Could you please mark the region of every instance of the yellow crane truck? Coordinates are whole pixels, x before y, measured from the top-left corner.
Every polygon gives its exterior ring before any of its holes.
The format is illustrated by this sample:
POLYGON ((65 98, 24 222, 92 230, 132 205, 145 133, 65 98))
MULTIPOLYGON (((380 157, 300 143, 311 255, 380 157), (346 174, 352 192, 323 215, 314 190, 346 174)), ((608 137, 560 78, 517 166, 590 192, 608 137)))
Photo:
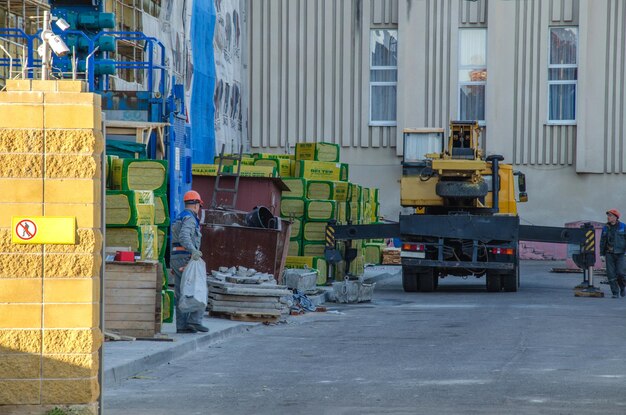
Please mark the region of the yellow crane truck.
POLYGON ((519 284, 519 240, 580 244, 582 252, 574 257, 575 263, 585 270, 594 264, 595 240, 590 240, 593 229, 588 225, 580 229, 520 225, 516 204, 528 200, 524 173, 514 171, 511 165, 502 163, 503 157, 499 155, 484 156, 479 146, 480 130, 478 123, 470 121, 452 121, 450 125, 450 137, 444 147, 444 129, 420 129, 404 130, 404 155, 402 165, 401 206, 412 209, 413 213, 400 215, 399 222, 367 225, 341 225, 331 222, 327 228, 326 258, 331 264, 343 260, 350 262, 357 253, 351 246, 350 240, 389 237, 401 238, 402 288, 408 292, 428 292, 436 290, 440 278, 452 276, 485 278, 486 288, 488 292, 517 291, 519 284), (336 243, 338 239, 347 241, 343 259, 336 243))

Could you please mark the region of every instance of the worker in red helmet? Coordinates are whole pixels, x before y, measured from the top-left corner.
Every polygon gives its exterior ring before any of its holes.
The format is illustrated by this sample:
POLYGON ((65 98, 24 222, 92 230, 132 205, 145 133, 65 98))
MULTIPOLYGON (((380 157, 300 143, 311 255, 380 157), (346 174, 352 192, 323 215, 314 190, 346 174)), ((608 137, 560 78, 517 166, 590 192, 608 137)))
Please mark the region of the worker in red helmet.
POLYGON ((626 225, 619 221, 620 213, 617 209, 610 209, 606 212, 607 218, 607 222, 603 228, 600 241, 600 255, 605 257, 606 272, 613 298, 617 298, 626 296, 626 288, 624 280, 624 273, 626 245, 626 225))
POLYGON ((192 190, 185 193, 183 199, 185 206, 185 210, 180 213, 172 226, 172 248, 170 258, 170 265, 175 277, 176 321, 177 333, 188 333, 207 332, 210 330, 201 324, 204 314, 204 310, 188 313, 181 312, 178 306, 181 297, 182 271, 188 264, 190 260, 194 260, 198 259, 203 255, 200 250, 201 242, 201 234, 199 220, 199 213, 202 206, 203 202, 198 192, 192 190))

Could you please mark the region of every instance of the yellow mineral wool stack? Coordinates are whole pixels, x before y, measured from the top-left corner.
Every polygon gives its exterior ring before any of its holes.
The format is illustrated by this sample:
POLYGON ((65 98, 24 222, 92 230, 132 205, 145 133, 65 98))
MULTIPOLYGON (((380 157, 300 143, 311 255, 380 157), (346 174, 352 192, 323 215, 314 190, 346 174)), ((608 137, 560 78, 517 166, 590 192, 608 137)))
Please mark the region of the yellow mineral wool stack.
POLYGON ((0 212, 0 289, 0 361, 0 413, 16 413, 43 414, 55 408, 72 408, 84 413, 99 414, 99 352, 103 341, 100 325, 100 276, 102 261, 100 253, 102 248, 101 193, 103 139, 101 129, 100 96, 84 92, 84 84, 74 81, 7 80, 6 90, 0 93, 0 212), (53 219, 59 216, 75 218, 76 244, 69 245, 59 244, 52 238, 44 244, 13 243, 12 217, 53 219))

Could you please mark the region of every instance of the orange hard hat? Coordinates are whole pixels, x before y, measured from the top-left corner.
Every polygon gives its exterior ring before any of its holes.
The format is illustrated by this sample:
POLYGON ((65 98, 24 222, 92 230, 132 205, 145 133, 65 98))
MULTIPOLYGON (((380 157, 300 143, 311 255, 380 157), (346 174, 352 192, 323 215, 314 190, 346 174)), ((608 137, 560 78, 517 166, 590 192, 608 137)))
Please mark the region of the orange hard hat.
POLYGON ((187 191, 184 195, 183 200, 186 204, 190 203, 188 204, 200 203, 200 205, 204 205, 200 195, 197 191, 191 190, 187 191))
POLYGON ((613 209, 608 210, 606 213, 607 215, 610 214, 614 215, 615 216, 619 219, 621 215, 619 211, 618 210, 613 208, 613 209))

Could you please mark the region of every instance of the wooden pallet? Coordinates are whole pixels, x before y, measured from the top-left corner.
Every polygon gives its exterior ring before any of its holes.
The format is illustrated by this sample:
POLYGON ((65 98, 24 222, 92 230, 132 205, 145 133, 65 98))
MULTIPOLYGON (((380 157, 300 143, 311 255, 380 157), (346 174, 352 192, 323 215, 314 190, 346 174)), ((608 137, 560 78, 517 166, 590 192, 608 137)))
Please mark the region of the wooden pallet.
POLYGON ((236 321, 251 322, 276 323, 280 320, 280 316, 254 315, 239 313, 234 314, 221 312, 210 311, 209 315, 214 317, 232 320, 236 321))

